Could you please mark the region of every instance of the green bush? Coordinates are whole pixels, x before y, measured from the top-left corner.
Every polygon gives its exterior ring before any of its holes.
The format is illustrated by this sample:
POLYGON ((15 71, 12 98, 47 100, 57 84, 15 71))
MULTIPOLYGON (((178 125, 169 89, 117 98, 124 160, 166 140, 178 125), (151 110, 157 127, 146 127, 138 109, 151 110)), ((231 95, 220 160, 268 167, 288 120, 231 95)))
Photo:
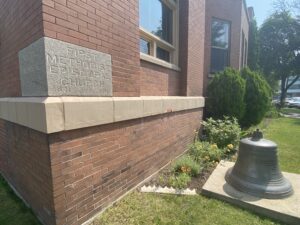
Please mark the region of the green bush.
POLYGON ((266 81, 260 74, 249 69, 247 67, 241 71, 242 78, 246 80, 246 91, 244 100, 246 105, 245 113, 241 121, 241 124, 246 127, 250 127, 252 125, 256 125, 260 123, 264 117, 266 113, 270 107, 271 103, 271 89, 266 81))
POLYGON ((240 137, 241 129, 236 118, 229 119, 231 118, 225 116, 223 120, 220 119, 216 120, 210 118, 205 121, 202 122, 205 134, 207 136, 207 140, 211 143, 215 143, 218 147, 222 149, 226 147, 227 147, 227 145, 231 144, 235 147, 238 145, 240 137))
POLYGON ((242 119, 245 111, 245 104, 244 100, 245 94, 245 81, 240 75, 239 71, 235 70, 231 68, 227 68, 223 71, 215 75, 210 83, 209 82, 207 96, 208 96, 207 103, 207 109, 208 115, 214 118, 222 118, 225 116, 235 117, 239 120, 242 119))
POLYGON ((191 180, 191 178, 188 174, 184 173, 181 173, 177 175, 173 175, 169 177, 168 184, 169 185, 172 187, 180 189, 186 188, 188 184, 191 180))
POLYGON ((172 166, 174 172, 177 173, 184 173, 190 176, 196 176, 199 174, 200 170, 200 164, 193 160, 194 159, 187 155, 184 155, 175 161, 172 166))
POLYGON ((189 153, 191 156, 191 157, 195 159, 195 161, 205 164, 207 164, 213 162, 219 162, 223 156, 224 154, 222 150, 220 150, 216 144, 212 144, 208 142, 199 142, 199 141, 194 143, 190 146, 189 153))
POLYGON ((273 119, 281 117, 280 112, 273 104, 266 113, 265 116, 267 118, 273 118, 273 119))

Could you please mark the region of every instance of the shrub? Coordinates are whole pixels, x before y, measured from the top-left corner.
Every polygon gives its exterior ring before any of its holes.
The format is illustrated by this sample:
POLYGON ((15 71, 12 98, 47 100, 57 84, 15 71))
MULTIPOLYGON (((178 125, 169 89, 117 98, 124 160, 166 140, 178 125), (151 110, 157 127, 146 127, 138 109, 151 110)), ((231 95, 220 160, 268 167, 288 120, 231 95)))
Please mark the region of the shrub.
POLYGON ((216 74, 210 83, 208 87, 208 91, 207 93, 208 97, 207 102, 207 109, 208 115, 214 118, 222 118, 225 116, 235 117, 239 120, 242 119, 245 111, 245 105, 244 101, 245 91, 245 81, 240 75, 239 71, 235 70, 231 68, 227 68, 222 72, 216 74))
POLYGON ((207 119, 207 121, 202 122, 205 134, 207 135, 207 140, 211 143, 215 143, 220 148, 224 149, 227 145, 232 144, 236 147, 238 145, 240 137, 241 129, 236 118, 229 119, 231 118, 225 116, 223 120, 219 119, 215 120, 211 118, 207 119))
POLYGON ((256 125, 260 123, 264 117, 269 108, 271 104, 271 89, 266 81, 260 74, 249 69, 247 68, 242 70, 241 74, 243 78, 246 82, 246 90, 245 97, 244 102, 245 100, 246 108, 245 113, 241 121, 241 124, 246 127, 250 127, 252 125, 256 125))
POLYGON ((207 164, 211 162, 219 162, 223 156, 223 151, 219 149, 217 145, 215 144, 211 144, 207 142, 198 142, 200 141, 196 142, 190 146, 189 153, 191 156, 191 157, 195 159, 195 161, 205 163, 203 164, 207 164))
POLYGON ((273 118, 273 119, 281 117, 280 112, 273 104, 266 113, 265 116, 267 118, 273 118))
POLYGON ((199 174, 200 170, 200 164, 199 164, 190 157, 191 156, 185 155, 175 161, 172 167, 174 172, 177 173, 184 173, 191 176, 196 176, 199 174))
POLYGON ((191 180, 191 178, 188 174, 184 173, 181 173, 177 175, 173 175, 169 177, 168 184, 173 187, 176 188, 181 189, 186 188, 188 184, 191 180))

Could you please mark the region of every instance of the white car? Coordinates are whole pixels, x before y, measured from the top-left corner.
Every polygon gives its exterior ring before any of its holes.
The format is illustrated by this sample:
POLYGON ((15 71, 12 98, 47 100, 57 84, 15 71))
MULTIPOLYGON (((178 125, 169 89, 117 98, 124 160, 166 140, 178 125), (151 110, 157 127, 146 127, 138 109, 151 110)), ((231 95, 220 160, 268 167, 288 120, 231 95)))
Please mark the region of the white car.
POLYGON ((296 97, 291 100, 293 101, 290 101, 288 106, 291 107, 293 107, 300 108, 300 98, 298 97, 296 97))

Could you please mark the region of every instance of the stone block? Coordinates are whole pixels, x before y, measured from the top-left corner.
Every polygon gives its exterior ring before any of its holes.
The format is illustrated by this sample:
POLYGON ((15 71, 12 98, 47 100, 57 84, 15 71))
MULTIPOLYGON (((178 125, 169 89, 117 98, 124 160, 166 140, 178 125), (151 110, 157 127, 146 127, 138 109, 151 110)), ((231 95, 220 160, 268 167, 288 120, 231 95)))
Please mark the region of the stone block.
POLYGON ((79 98, 67 97, 63 97, 65 123, 65 129, 68 130, 87 127, 93 126, 110 123, 114 122, 113 107, 113 103, 112 98, 91 97, 79 98))
POLYGON ((141 98, 137 97, 115 97, 113 98, 114 104, 114 120, 115 122, 139 118, 143 117, 143 101, 141 98))
POLYGON ((160 114, 164 113, 163 108, 163 102, 162 97, 156 96, 145 96, 141 97, 143 101, 143 115, 144 117, 149 116, 160 114))
POLYGON ((111 56, 104 53, 83 47, 46 37, 43 37, 22 50, 19 53, 20 73, 22 96, 106 96, 112 96, 112 73, 111 56))
POLYGON ((52 97, 54 98, 48 98, 43 101, 43 104, 45 108, 45 112, 46 118, 45 117, 46 123, 46 133, 51 133, 66 129, 65 128, 65 118, 64 105, 61 98, 57 97, 52 97))

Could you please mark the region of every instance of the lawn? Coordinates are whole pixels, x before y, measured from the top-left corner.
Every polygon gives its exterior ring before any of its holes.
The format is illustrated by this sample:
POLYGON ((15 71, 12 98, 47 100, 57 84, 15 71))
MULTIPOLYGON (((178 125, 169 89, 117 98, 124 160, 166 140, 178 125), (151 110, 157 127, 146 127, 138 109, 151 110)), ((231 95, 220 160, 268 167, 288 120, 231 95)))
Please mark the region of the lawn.
MULTIPOLYGON (((207 224, 238 225, 243 224, 256 225, 282 224, 264 217, 259 216, 250 212, 220 201, 200 196, 176 196, 166 195, 144 194, 135 191, 127 196, 96 219, 93 225, 146 225, 151 224, 164 225, 188 225, 207 224)), ((283 171, 295 173, 300 173, 300 149, 299 145, 300 129, 300 119, 283 118, 266 120, 259 126, 264 131, 265 137, 278 143, 279 149, 279 157, 280 165, 283 171)), ((4 180, 0 176, 0 225, 36 225, 40 224, 29 209, 15 196, 4 180)))
POLYGON ((300 159, 300 119, 286 118, 280 118, 271 120, 265 120, 261 125, 263 131, 266 138, 272 140, 278 144, 279 160, 281 170, 288 172, 300 174, 300 163, 299 165, 300 159))
POLYGON ((32 212, 26 206, 14 193, 8 185, 0 175, 0 224, 3 225, 41 225, 32 212))
POLYGON ((238 208, 224 202, 200 196, 177 196, 165 195, 145 194, 134 192, 127 196, 116 205, 108 210, 102 215, 95 220, 94 225, 124 225, 126 224, 135 225, 196 225, 200 224, 207 225, 212 225, 216 224, 225 225, 269 225, 280 224, 265 218, 260 217, 249 212, 238 208))

